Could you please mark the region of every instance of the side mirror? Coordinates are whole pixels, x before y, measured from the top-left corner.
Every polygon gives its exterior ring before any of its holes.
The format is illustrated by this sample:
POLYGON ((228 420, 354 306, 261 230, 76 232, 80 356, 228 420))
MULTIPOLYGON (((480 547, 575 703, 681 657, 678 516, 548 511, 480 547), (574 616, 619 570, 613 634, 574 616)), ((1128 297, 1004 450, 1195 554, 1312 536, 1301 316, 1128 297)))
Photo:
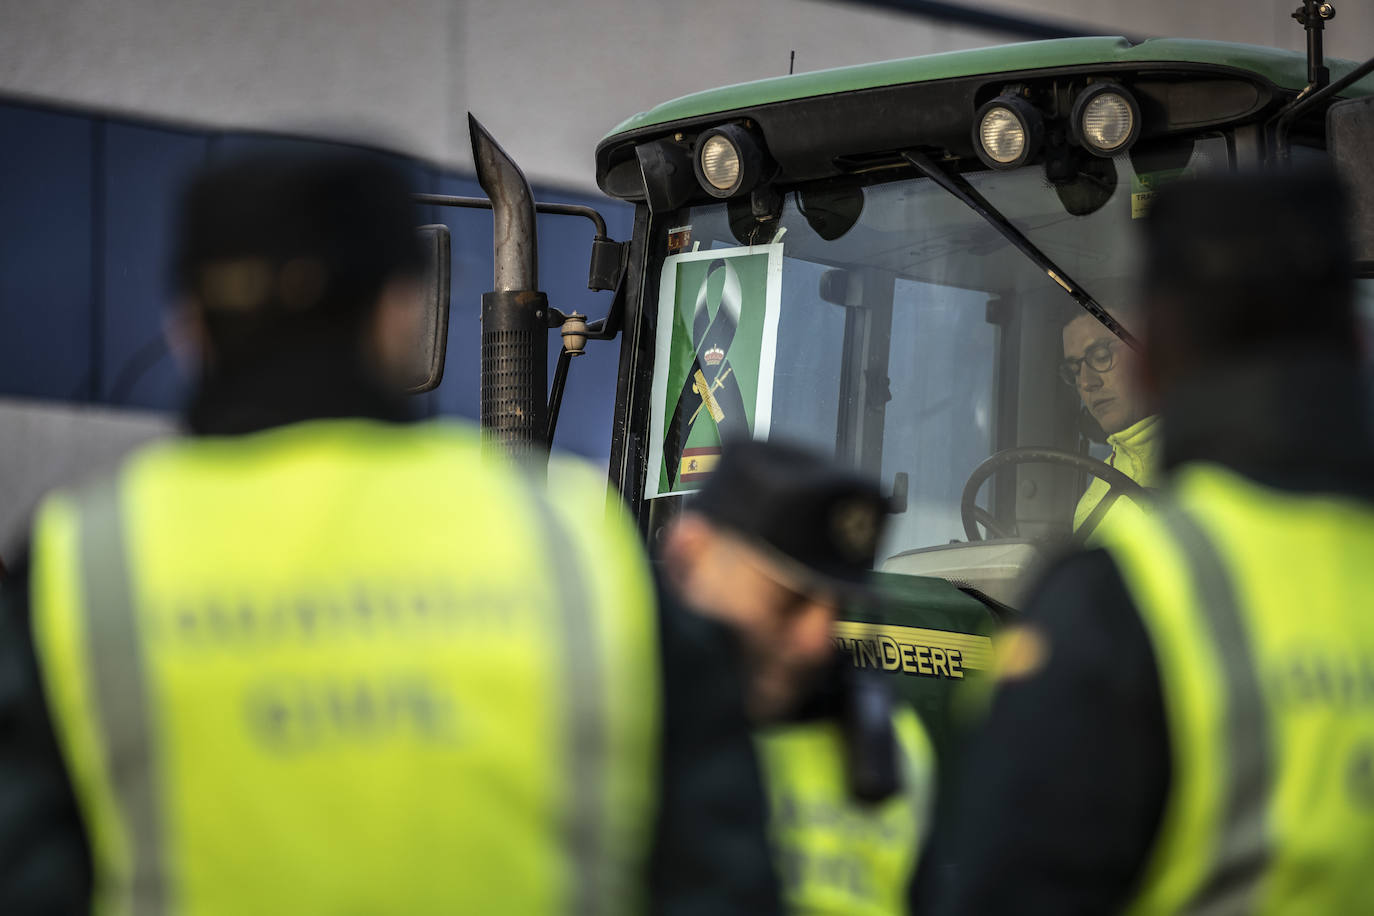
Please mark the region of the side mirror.
POLYGON ((1374 275, 1374 170, 1371 166, 1370 150, 1374 148, 1374 95, 1336 102, 1327 111, 1327 146, 1332 163, 1345 182, 1350 193, 1352 223, 1351 227, 1355 261, 1360 274, 1364 276, 1374 275))
POLYGON ((423 310, 412 351, 408 360, 404 390, 408 393, 416 394, 432 390, 440 384, 444 372, 450 300, 451 250, 450 232, 446 225, 438 224, 419 227, 418 233, 425 259, 425 265, 422 277, 423 310))

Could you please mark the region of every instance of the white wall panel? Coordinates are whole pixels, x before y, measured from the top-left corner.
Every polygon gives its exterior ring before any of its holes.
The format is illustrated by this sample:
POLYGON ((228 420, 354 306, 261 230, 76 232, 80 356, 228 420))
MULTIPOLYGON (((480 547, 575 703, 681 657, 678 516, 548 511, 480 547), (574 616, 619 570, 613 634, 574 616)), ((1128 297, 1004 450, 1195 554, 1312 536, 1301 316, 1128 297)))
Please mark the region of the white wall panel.
MULTIPOLYGON (((1085 25, 1111 33, 1125 32, 1139 37, 1160 36, 1214 39, 1305 51, 1305 32, 1290 16, 1301 4, 1300 0, 995 0, 995 7, 1018 15, 1046 18, 1085 25)), ((1338 15, 1324 30, 1325 51, 1329 55, 1364 61, 1374 55, 1374 3, 1369 0, 1332 0, 1338 15)))

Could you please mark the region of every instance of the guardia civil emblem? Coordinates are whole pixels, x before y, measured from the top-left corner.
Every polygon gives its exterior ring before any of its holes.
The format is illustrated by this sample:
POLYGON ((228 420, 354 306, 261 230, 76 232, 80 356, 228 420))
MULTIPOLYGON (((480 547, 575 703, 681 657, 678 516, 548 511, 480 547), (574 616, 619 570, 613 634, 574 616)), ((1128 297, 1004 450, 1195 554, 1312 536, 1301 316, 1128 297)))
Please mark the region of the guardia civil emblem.
POLYGON ((701 439, 692 435, 700 422, 714 427, 713 440, 717 445, 731 437, 746 437, 749 433, 748 420, 738 380, 730 363, 729 353, 737 332, 743 304, 742 288, 738 273, 729 259, 716 259, 710 263, 697 291, 692 316, 693 363, 665 432, 663 452, 668 468, 669 479, 689 482, 705 475, 688 468, 692 476, 685 475, 682 463, 685 446, 701 439), (719 302, 713 315, 710 309, 710 289, 718 278, 720 291, 719 302))
POLYGON ((767 439, 771 422, 783 265, 783 243, 726 248, 699 226, 692 228, 692 250, 669 255, 663 262, 655 337, 646 498, 690 492, 698 488, 714 467, 714 460, 723 444, 733 439, 767 439))

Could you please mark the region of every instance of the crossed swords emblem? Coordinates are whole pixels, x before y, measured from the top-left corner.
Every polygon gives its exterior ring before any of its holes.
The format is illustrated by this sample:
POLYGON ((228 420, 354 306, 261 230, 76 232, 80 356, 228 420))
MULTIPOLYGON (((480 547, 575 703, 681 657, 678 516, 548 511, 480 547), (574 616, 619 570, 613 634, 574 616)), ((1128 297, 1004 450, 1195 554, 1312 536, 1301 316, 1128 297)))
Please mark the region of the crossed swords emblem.
POLYGON ((703 412, 717 428, 719 441, 750 434, 742 397, 728 355, 736 332, 742 306, 742 288, 736 269, 725 258, 711 261, 696 297, 692 319, 693 364, 685 381, 665 433, 664 452, 670 482, 677 480, 684 447, 703 412), (723 270, 723 282, 720 303, 713 317, 709 312, 708 289, 715 274, 723 270))

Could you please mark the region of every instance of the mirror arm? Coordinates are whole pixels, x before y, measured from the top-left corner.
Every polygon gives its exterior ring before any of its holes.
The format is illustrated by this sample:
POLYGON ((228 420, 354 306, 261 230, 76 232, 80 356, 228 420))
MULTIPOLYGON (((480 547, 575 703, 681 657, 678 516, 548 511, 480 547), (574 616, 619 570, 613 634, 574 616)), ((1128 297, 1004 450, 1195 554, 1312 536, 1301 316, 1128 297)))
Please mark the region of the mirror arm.
MULTIPOLYGON (((625 298, 624 283, 624 271, 622 267, 621 276, 617 282, 611 304, 606 316, 586 323, 585 340, 612 340, 621 332, 625 298)), ((548 309, 548 328, 561 328, 570 315, 551 305, 548 309)))
MULTIPOLYGON (((584 217, 592 222, 595 231, 589 274, 588 288, 599 291, 615 289, 624 268, 628 245, 611 239, 607 234, 607 228, 603 216, 592 207, 572 204, 534 202, 533 206, 536 213, 584 217)), ((476 209, 493 209, 492 201, 485 198, 430 194, 415 194, 411 197, 416 203, 439 206, 476 209)))
MULTIPOLYGON (((597 239, 608 239, 605 221, 601 214, 593 208, 587 206, 536 201, 533 206, 536 212, 541 213, 584 217, 594 224, 597 239)), ((413 195, 414 202, 430 205, 477 209, 492 209, 493 203, 487 198, 418 193, 413 195)))
POLYGON ((1293 122, 1300 116, 1331 99, 1357 81, 1374 72, 1374 57, 1358 66, 1341 78, 1313 92, 1315 84, 1310 85, 1275 116, 1271 122, 1276 155, 1279 162, 1287 163, 1290 158, 1289 131, 1293 122))
POLYGON ((624 268, 622 267, 611 306, 606 317, 586 323, 585 316, 578 312, 567 314, 554 307, 547 307, 549 329, 560 328, 563 343, 550 391, 547 413, 546 446, 552 447, 567 377, 572 358, 585 352, 586 340, 611 340, 619 333, 624 299, 624 268))
POLYGON ((622 275, 622 282, 618 284, 609 309, 606 316, 588 324, 588 339, 599 340, 612 340, 621 332, 624 308, 625 295, 622 275))
POLYGON ((575 354, 565 348, 560 353, 551 388, 547 416, 546 445, 551 448, 554 438, 569 369, 572 358, 575 354))

